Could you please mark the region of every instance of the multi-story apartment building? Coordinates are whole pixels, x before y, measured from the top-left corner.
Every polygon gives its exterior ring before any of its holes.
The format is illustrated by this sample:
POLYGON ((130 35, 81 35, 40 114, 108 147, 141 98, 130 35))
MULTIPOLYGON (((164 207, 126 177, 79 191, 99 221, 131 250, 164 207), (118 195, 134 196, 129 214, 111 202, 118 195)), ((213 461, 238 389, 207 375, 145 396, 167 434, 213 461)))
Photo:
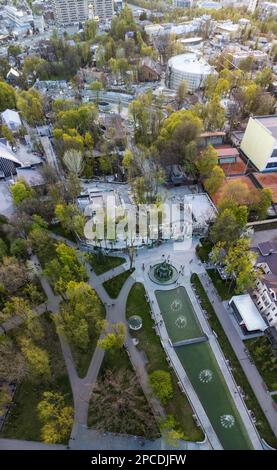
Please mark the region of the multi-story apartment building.
POLYGON ((58 24, 63 25, 70 24, 74 24, 88 20, 88 0, 52 0, 53 10, 55 19, 58 24))
POLYGON ((260 268, 263 273, 263 277, 257 280, 253 295, 256 305, 262 315, 267 322, 269 326, 277 328, 277 242, 266 242, 258 244, 258 254, 256 266, 260 268))
POLYGON ((3 12, 3 16, 7 23, 9 25, 20 33, 24 33, 29 29, 31 28, 31 24, 33 21, 33 16, 31 12, 23 11, 24 10, 19 10, 15 7, 11 5, 6 5, 4 8, 3 12))
POLYGON ((113 0, 92 0, 88 3, 90 3, 90 9, 92 5, 92 7, 94 16, 98 18, 100 23, 106 23, 111 20, 114 13, 114 5, 113 0))

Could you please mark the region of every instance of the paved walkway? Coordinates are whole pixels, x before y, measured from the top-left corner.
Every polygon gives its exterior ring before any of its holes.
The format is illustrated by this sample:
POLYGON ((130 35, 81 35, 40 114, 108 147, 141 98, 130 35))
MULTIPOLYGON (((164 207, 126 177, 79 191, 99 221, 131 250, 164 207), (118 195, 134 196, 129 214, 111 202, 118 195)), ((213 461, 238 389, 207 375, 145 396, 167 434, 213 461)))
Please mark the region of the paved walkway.
POLYGON ((12 439, 2 439, 1 437, 0 442, 0 450, 11 450, 15 451, 20 450, 66 450, 67 446, 59 444, 46 444, 41 442, 31 441, 18 440, 12 439))
MULTIPOLYGON (((144 451, 155 450, 175 450, 169 446, 162 438, 151 441, 152 440, 147 440, 137 436, 121 435, 110 433, 101 433, 92 429, 88 429, 84 427, 80 427, 78 431, 79 440, 71 440, 70 448, 74 450, 139 450, 144 451)), ((212 450, 208 442, 199 443, 195 442, 179 441, 179 445, 175 449, 176 450, 212 450)))
POLYGON ((219 298, 213 286, 207 273, 205 272, 199 276, 208 296, 212 302, 216 314, 230 342, 235 353, 238 358, 246 376, 272 429, 277 437, 277 411, 274 406, 274 402, 264 386, 263 380, 254 364, 250 362, 249 358, 245 351, 245 345, 236 330, 233 323, 230 315, 219 298))

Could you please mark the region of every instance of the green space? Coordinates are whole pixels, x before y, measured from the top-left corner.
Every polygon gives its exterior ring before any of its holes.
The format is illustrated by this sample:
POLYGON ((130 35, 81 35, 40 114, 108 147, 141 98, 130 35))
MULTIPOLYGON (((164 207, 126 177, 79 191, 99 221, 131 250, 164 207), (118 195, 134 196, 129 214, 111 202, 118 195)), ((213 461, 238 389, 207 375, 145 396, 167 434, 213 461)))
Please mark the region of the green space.
POLYGON ((125 262, 125 259, 121 257, 109 256, 104 255, 102 252, 98 252, 100 253, 88 253, 87 258, 94 271, 97 275, 100 275, 106 272, 119 266, 125 262))
POLYGON ((199 337, 203 336, 203 332, 195 315, 194 310, 189 297, 184 287, 179 287, 174 289, 166 291, 154 291, 159 305, 160 311, 164 320, 167 331, 170 338, 173 343, 180 341, 199 337))
POLYGON ((138 331, 132 331, 131 335, 139 341, 138 348, 146 354, 147 362, 147 371, 150 373, 156 370, 162 370, 170 373, 173 386, 173 397, 164 407, 168 415, 173 415, 176 425, 184 434, 187 440, 192 441, 202 441, 204 437, 201 429, 196 424, 193 418, 193 412, 189 403, 185 395, 180 390, 175 373, 168 365, 165 352, 157 335, 154 328, 154 323, 151 317, 150 308, 145 296, 145 290, 143 284, 137 282, 132 288, 128 296, 126 314, 127 319, 134 315, 139 315, 142 319, 142 329, 138 331))
POLYGON ((270 392, 271 391, 277 391, 277 357, 273 350, 271 345, 268 339, 264 336, 253 339, 247 340, 245 343, 254 361, 256 366, 260 373, 270 392))
POLYGON ((194 388, 224 449, 242 450, 251 449, 251 444, 236 407, 223 376, 220 370, 213 352, 210 346, 207 342, 197 344, 189 345, 174 348, 182 364, 185 369, 194 388))
POLYGON ((114 299, 117 298, 123 286, 128 278, 134 270, 127 270, 103 283, 103 285, 109 296, 114 299))
POLYGON ((203 238, 199 240, 201 242, 196 248, 196 252, 198 256, 202 262, 208 262, 209 260, 209 253, 211 252, 213 245, 210 240, 203 238))
POLYGON ((201 301, 202 307, 206 310, 211 327, 218 337, 218 341, 225 356, 231 363, 232 367, 232 373, 237 384, 241 387, 245 394, 245 402, 248 409, 252 410, 256 418, 256 427, 261 437, 270 445, 275 448, 277 447, 277 440, 271 429, 251 387, 246 377, 238 359, 221 325, 198 276, 197 274, 193 274, 191 278, 192 283, 194 286, 201 301))
POLYGON ((140 436, 150 439, 155 439, 160 437, 159 429, 153 413, 141 388, 126 352, 123 348, 118 350, 107 350, 99 373, 96 386, 94 388, 89 405, 88 426, 95 428, 103 432, 109 432, 140 436))
POLYGON ((52 225, 47 229, 53 233, 69 240, 75 243, 76 243, 76 238, 72 232, 68 231, 65 230, 63 226, 59 223, 59 224, 52 225))
POLYGON ((235 283, 229 280, 223 280, 216 269, 207 269, 207 273, 211 279, 219 295, 222 300, 229 300, 235 293, 235 283))
POLYGON ((42 424, 38 417, 37 408, 38 404, 41 400, 44 391, 55 391, 63 393, 67 405, 73 405, 71 389, 62 354, 58 337, 56 334, 54 325, 48 314, 41 317, 41 322, 45 334, 41 345, 46 349, 49 354, 52 372, 51 381, 33 381, 27 378, 17 385, 15 397, 3 429, 0 436, 4 438, 27 440, 41 441, 41 434, 42 424))
POLYGON ((272 394, 272 398, 275 402, 277 405, 277 394, 273 395, 272 394))
MULTIPOLYGON (((99 332, 95 328, 95 323, 90 319, 88 320, 89 332, 88 330, 89 336, 89 345, 86 349, 82 349, 78 347, 71 342, 70 341, 70 346, 74 360, 77 372, 80 378, 85 377, 89 366, 99 338, 99 332)), ((100 301, 100 306, 101 318, 104 319, 105 317, 105 311, 104 307, 100 301)))

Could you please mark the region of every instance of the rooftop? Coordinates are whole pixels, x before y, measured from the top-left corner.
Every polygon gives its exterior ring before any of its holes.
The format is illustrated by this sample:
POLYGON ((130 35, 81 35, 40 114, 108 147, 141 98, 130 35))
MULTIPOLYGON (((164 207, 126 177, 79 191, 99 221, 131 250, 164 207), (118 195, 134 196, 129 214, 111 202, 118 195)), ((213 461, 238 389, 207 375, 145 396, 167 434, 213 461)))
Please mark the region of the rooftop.
POLYGON ((170 58, 168 62, 168 66, 175 68, 173 69, 178 69, 185 72, 199 74, 210 74, 214 73, 214 68, 209 65, 203 57, 199 57, 197 54, 191 53, 181 54, 170 58))
POLYGON ((272 197, 273 203, 277 203, 277 173, 274 172, 270 173, 259 173, 257 172, 253 174, 258 183, 263 187, 261 188, 269 188, 272 192, 272 197))
POLYGON ((225 146, 219 146, 221 147, 216 147, 216 150, 218 154, 218 157, 233 156, 239 156, 239 153, 237 149, 233 147, 225 146))
POLYGON ((261 124, 264 128, 270 132, 275 139, 277 139, 277 115, 269 115, 265 116, 257 116, 252 119, 254 119, 261 124))
POLYGON ((233 302, 241 317, 248 331, 255 331, 259 330, 263 331, 267 328, 266 324, 254 303, 249 294, 242 294, 244 295, 233 296, 230 301, 230 303, 233 302))
POLYGON ((220 163, 220 166, 223 170, 225 175, 227 176, 238 175, 242 175, 245 173, 246 165, 244 161, 242 160, 240 156, 237 156, 236 161, 231 163, 220 163))

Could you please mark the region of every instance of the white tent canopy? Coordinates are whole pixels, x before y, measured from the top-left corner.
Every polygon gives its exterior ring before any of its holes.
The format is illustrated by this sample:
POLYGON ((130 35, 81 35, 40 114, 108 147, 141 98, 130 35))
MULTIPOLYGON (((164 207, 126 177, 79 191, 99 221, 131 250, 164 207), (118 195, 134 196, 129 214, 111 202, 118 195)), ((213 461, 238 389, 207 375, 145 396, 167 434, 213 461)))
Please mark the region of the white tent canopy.
POLYGON ((244 295, 233 296, 229 302, 230 306, 235 306, 236 310, 239 314, 242 319, 242 324, 246 325, 245 326, 249 332, 258 330, 263 331, 268 327, 257 308, 249 294, 242 294, 244 295))

